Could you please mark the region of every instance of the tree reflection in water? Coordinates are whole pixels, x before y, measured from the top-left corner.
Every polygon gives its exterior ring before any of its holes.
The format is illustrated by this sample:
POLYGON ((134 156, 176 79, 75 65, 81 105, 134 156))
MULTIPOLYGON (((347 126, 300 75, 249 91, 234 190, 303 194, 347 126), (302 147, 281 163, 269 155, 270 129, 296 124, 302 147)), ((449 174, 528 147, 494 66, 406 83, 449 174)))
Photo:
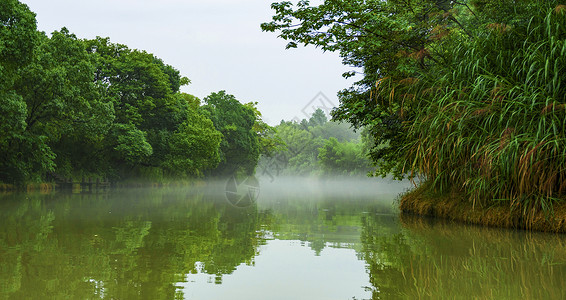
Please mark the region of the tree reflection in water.
POLYGON ((0 277, 0 298, 33 299, 74 299, 97 298, 130 299, 170 299, 182 297, 174 284, 184 280, 185 274, 197 272, 196 266, 201 265, 205 272, 216 275, 218 284, 222 279, 222 275, 232 273, 240 263, 251 263, 258 247, 264 240, 257 230, 259 226, 257 208, 252 206, 244 209, 235 209, 222 201, 212 201, 202 194, 198 195, 161 190, 145 190, 110 194, 90 194, 14 195, 3 197, 0 207, 0 277))

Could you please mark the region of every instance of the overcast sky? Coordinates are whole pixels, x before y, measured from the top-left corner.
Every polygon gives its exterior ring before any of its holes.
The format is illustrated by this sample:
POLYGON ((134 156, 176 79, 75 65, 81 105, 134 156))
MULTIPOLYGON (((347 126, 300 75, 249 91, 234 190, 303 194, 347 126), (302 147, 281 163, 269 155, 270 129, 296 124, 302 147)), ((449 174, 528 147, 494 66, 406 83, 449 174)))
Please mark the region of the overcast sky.
POLYGON ((335 93, 349 86, 354 80, 341 78, 341 74, 350 69, 341 64, 341 59, 335 53, 325 53, 313 47, 285 50, 286 41, 277 38, 277 34, 260 31, 260 24, 271 20, 272 12, 269 5, 276 0, 53 0, 19 0, 28 5, 37 16, 38 29, 47 33, 66 27, 80 38, 109 37, 111 42, 124 44, 133 49, 147 50, 174 67, 191 80, 191 84, 181 91, 203 98, 212 92, 224 90, 242 102, 257 101, 266 122, 274 126, 281 120, 301 119, 307 117, 317 107, 328 107, 339 104, 335 93))

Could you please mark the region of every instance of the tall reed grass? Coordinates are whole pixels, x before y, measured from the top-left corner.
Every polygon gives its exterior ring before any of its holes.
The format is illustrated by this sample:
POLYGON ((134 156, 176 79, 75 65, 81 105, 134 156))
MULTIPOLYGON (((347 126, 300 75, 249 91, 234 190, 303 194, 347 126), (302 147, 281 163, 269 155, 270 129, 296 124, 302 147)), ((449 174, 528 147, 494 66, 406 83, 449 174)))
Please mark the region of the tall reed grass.
POLYGON ((566 198, 566 16, 564 9, 541 7, 527 19, 520 20, 511 26, 504 24, 489 24, 481 28, 473 39, 458 39, 458 43, 448 43, 442 48, 444 60, 416 78, 387 84, 380 82, 377 88, 383 99, 396 98, 398 114, 412 114, 406 123, 407 141, 403 150, 404 170, 424 177, 437 192, 460 190, 475 205, 488 206, 506 203, 512 209, 520 209, 527 216, 541 210, 552 212, 552 204, 566 198))

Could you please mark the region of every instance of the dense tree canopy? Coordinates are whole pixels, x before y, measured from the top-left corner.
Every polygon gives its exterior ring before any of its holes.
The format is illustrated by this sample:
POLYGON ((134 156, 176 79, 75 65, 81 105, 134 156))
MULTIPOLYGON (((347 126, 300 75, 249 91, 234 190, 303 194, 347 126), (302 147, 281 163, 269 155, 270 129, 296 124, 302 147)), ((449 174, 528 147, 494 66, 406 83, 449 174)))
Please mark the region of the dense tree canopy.
POLYGON ((229 175, 243 172, 247 175, 253 174, 259 158, 261 148, 257 132, 253 130, 256 123, 256 115, 254 107, 240 103, 233 95, 227 94, 224 90, 207 96, 204 100, 206 104, 203 108, 206 110, 216 129, 221 132, 224 137, 220 145, 220 164, 214 173, 217 175, 229 175))
POLYGON ((15 181, 26 176, 25 171, 20 171, 30 163, 17 156, 21 153, 20 149, 27 138, 24 134, 26 129, 26 105, 21 96, 14 89, 14 82, 17 78, 17 71, 27 65, 33 59, 33 51, 39 38, 36 29, 35 16, 27 6, 15 0, 11 0, 0 3, 0 150, 0 179, 4 180, 9 177, 13 177, 15 181))
POLYGON ((80 180, 85 177, 118 180, 130 178, 157 180, 203 176, 207 173, 224 175, 241 170, 248 174, 253 173, 260 152, 272 152, 278 145, 272 128, 263 122, 255 104, 243 105, 224 92, 214 93, 206 98, 207 105, 202 107, 199 98, 180 92, 180 88, 190 83, 179 71, 152 54, 141 50, 130 49, 125 45, 110 42, 110 38, 80 39, 64 28, 49 35, 37 31, 35 16, 26 5, 16 0, 7 0, 0 5, 0 182, 20 184, 52 178, 80 180))

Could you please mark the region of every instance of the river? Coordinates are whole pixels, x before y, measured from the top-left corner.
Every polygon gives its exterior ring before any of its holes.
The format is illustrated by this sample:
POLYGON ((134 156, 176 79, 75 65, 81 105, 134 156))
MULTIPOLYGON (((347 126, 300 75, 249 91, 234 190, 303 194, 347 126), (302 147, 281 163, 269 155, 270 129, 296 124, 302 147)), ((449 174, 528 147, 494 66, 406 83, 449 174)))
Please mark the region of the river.
POLYGON ((269 180, 202 182, 193 187, 118 189, 88 193, 59 192, 43 193, 16 193, 0 195, 0 299, 351 299, 566 299, 566 290, 563 286, 566 275, 566 236, 478 227, 415 217, 399 216, 394 198, 411 185, 384 179, 335 179, 277 178, 269 180))

